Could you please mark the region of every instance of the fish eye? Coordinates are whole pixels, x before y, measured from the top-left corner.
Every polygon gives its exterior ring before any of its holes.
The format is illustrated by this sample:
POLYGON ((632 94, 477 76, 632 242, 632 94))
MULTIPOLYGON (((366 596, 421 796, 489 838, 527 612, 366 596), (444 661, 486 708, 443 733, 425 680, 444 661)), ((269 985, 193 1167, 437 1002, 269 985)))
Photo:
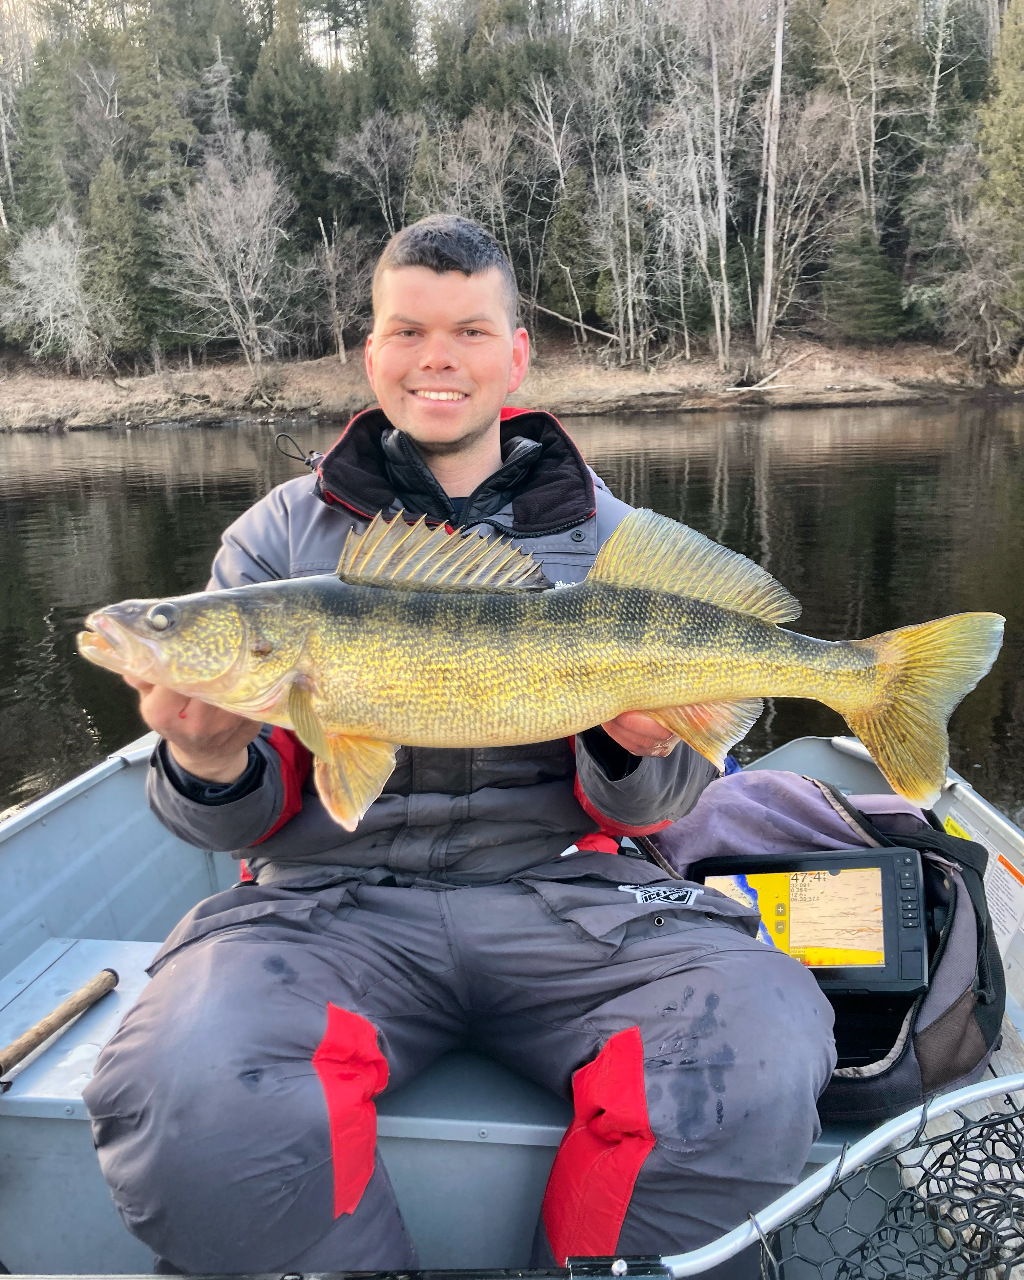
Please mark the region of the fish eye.
POLYGON ((149 626, 156 631, 165 631, 171 628, 179 618, 179 610, 175 605, 168 603, 161 603, 151 608, 146 617, 149 626))

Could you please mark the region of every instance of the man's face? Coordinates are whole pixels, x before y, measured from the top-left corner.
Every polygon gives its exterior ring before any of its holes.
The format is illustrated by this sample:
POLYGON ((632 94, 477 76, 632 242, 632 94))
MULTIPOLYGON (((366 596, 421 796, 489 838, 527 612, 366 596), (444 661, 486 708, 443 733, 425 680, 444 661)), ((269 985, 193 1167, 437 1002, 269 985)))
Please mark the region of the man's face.
POLYGON ((498 427, 498 416, 508 394, 518 388, 527 370, 530 343, 525 329, 511 329, 503 278, 496 268, 468 276, 458 272, 437 273, 425 267, 404 267, 382 272, 376 292, 374 326, 365 348, 367 376, 389 421, 412 438, 425 456, 459 453, 498 427))

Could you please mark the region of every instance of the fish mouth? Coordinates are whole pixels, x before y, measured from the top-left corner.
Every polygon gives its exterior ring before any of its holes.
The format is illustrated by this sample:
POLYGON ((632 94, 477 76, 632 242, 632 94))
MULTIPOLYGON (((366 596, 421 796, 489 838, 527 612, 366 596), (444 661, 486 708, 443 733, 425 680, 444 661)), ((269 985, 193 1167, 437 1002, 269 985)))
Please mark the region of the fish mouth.
POLYGON ((76 641, 79 652, 95 664, 121 674, 144 675, 154 663, 147 646, 140 642, 133 643, 136 639, 104 611, 96 611, 85 619, 85 630, 77 634, 76 641))

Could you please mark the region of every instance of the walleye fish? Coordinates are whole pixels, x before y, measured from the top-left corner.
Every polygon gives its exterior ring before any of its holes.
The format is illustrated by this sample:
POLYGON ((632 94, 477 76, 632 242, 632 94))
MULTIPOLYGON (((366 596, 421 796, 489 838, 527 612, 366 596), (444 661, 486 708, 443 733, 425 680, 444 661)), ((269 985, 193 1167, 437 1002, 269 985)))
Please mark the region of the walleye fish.
POLYGON ((627 516, 603 546, 585 581, 553 590, 534 560, 505 542, 377 516, 363 534, 348 533, 336 575, 298 578, 160 600, 129 600, 92 613, 78 637, 79 652, 99 665, 169 687, 231 711, 293 730, 314 755, 317 788, 332 817, 350 832, 378 796, 394 767, 397 745, 460 748, 528 744, 569 736, 630 710, 645 711, 721 768, 727 751, 751 729, 767 696, 813 698, 838 711, 858 735, 895 791, 924 806, 935 801, 945 780, 948 757, 947 721, 953 709, 989 670, 1000 647, 1004 618, 992 613, 961 614, 854 641, 828 642, 783 629, 801 610, 790 592, 748 559, 665 517, 640 509, 627 516))

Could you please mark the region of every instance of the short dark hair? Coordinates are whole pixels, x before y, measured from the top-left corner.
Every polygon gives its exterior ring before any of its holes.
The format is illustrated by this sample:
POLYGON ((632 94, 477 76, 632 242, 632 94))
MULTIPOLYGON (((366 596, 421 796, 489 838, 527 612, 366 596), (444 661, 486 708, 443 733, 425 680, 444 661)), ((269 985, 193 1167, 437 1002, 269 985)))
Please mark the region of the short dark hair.
POLYGON ((383 271, 408 267, 425 267, 439 274, 456 271, 469 276, 494 268, 501 274, 505 287, 511 329, 516 329, 518 316, 518 290, 511 264, 495 238, 481 224, 462 216, 450 214, 433 214, 403 228, 389 241, 376 265, 373 280, 374 298, 383 271))

